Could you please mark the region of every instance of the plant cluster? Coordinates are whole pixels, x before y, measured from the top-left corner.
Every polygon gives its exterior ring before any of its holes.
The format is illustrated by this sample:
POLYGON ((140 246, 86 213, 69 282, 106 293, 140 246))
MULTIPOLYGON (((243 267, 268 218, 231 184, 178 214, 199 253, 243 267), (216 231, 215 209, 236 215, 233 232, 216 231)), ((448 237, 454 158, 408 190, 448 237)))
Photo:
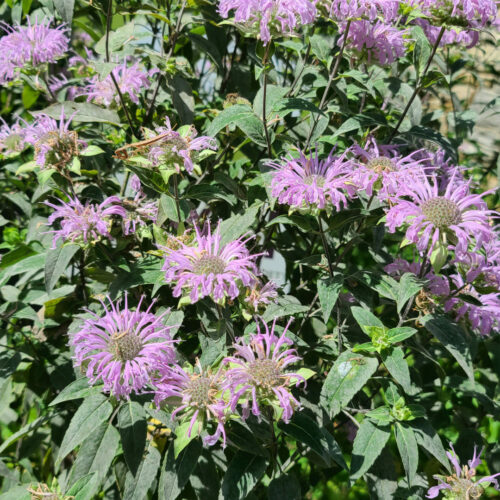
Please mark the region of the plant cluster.
POLYGON ((0 7, 0 197, 2 201, 0 257, 0 500, 57 499, 293 499, 444 498, 460 500, 494 497, 500 490, 500 289, 500 247, 495 128, 482 136, 474 130, 498 115, 498 97, 478 107, 481 89, 498 90, 497 7, 495 0, 123 0, 7 0, 0 7), (461 467, 459 458, 473 450, 473 458, 461 467))

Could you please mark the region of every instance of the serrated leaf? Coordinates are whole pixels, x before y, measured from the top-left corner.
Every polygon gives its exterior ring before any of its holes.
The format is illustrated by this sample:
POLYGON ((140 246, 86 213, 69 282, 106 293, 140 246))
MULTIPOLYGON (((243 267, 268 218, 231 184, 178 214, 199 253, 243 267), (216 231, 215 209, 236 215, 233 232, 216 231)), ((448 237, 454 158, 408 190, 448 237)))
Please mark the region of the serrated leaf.
POLYGON ((86 398, 83 402, 74 415, 65 434, 58 453, 56 461, 56 468, 60 466, 61 461, 73 450, 85 440, 90 433, 111 415, 112 407, 107 398, 100 394, 93 394, 86 398))
POLYGON ((326 466, 331 466, 335 461, 341 468, 348 469, 339 446, 333 437, 326 429, 320 428, 315 421, 302 411, 294 414, 292 419, 288 424, 281 422, 277 425, 282 431, 298 440, 302 443, 310 447, 325 462, 326 466))
POLYGON ((221 498, 224 500, 240 500, 246 498, 254 487, 263 476, 267 466, 267 460, 263 457, 249 454, 245 452, 238 451, 232 459, 224 475, 221 487, 221 498))
POLYGON ((123 500, 142 500, 147 497, 148 491, 152 484, 157 474, 158 469, 160 465, 161 457, 160 453, 151 442, 145 457, 141 462, 135 475, 130 472, 127 473, 124 492, 123 496, 123 500))
POLYGON ((331 278, 329 277, 325 279, 319 279, 317 283, 318 295, 323 315, 323 320, 326 324, 338 298, 343 285, 343 275, 338 275, 331 278))
POLYGON ((439 436, 428 421, 422 418, 418 419, 414 420, 409 424, 413 430, 418 444, 430 453, 430 455, 434 457, 449 471, 449 462, 446 453, 439 436))
POLYGON ((418 279, 411 273, 404 273, 399 282, 399 286, 397 292, 397 310, 399 314, 407 302, 411 298, 417 293, 421 290, 422 286, 418 279))
POLYGON ((118 449, 120 438, 118 431, 112 425, 105 421, 90 434, 82 444, 72 468, 68 484, 72 484, 86 475, 95 472, 97 475, 97 484, 101 485, 105 477, 118 449))
POLYGON ((260 208, 259 206, 251 206, 244 213, 235 215, 223 221, 220 226, 221 240, 221 246, 235 240, 247 232, 252 225, 256 220, 257 214, 260 208))
POLYGON ((390 426, 378 426, 373 423, 366 417, 361 424, 354 439, 352 460, 351 467, 351 480, 353 481, 359 478, 368 471, 378 457, 381 453, 390 436, 390 426))
POLYGON ((72 382, 61 391, 58 395, 48 406, 54 406, 63 402, 86 397, 93 392, 100 391, 100 388, 96 387, 89 386, 89 382, 86 377, 82 377, 72 382))
POLYGON ((139 403, 132 401, 127 401, 120 409, 118 413, 118 427, 121 439, 125 460, 130 471, 135 475, 142 458, 146 444, 147 424, 147 416, 145 410, 139 403))
POLYGON ((54 249, 50 249, 47 253, 45 263, 45 283, 46 291, 50 293, 59 279, 67 270, 68 265, 75 254, 80 248, 78 245, 70 244, 68 245, 62 245, 54 249))
POLYGON ((395 426, 395 437, 399 453, 401 457, 406 474, 407 480, 410 487, 416 474, 418 465, 418 448, 416 439, 412 428, 405 424, 396 421, 395 426))
POLYGON ((420 321, 430 333, 434 335, 453 356, 466 373, 470 380, 474 380, 474 372, 470 350, 465 339, 464 333, 461 328, 452 322, 445 316, 437 316, 432 314, 423 317, 420 321))
POLYGON ((95 122, 110 123, 119 126, 120 124, 120 120, 118 115, 114 110, 103 108, 92 103, 82 102, 64 101, 66 102, 53 104, 42 110, 32 113, 35 115, 42 113, 47 115, 55 119, 60 119, 63 108, 66 118, 74 114, 71 122, 95 122))
POLYGON ((410 375, 408 365, 405 359, 403 350, 399 347, 393 347, 389 349, 381 351, 381 356, 385 365, 389 372, 394 378, 403 388, 407 393, 412 391, 410 375))
POLYGON ((54 5, 57 11, 66 25, 71 28, 72 19, 73 19, 74 6, 75 0, 54 0, 54 5))
POLYGON ((175 500, 187 483, 197 463, 202 451, 202 443, 200 439, 195 439, 189 443, 188 447, 185 447, 176 459, 173 444, 170 444, 163 462, 159 480, 159 497, 163 500, 175 500))
POLYGON ((351 312, 354 318, 360 327, 367 335, 371 336, 373 328, 381 329, 385 328, 381 320, 368 310, 357 306, 351 307, 351 312))
POLYGON ((344 351, 338 358, 328 374, 321 391, 321 400, 325 407, 329 409, 332 417, 338 414, 342 408, 346 406, 354 396, 366 383, 378 367, 378 362, 376 358, 364 356, 360 354, 349 351, 344 351))
POLYGON ((390 343, 397 343, 402 341, 414 335, 417 331, 416 329, 409 327, 397 327, 387 331, 387 338, 390 343))

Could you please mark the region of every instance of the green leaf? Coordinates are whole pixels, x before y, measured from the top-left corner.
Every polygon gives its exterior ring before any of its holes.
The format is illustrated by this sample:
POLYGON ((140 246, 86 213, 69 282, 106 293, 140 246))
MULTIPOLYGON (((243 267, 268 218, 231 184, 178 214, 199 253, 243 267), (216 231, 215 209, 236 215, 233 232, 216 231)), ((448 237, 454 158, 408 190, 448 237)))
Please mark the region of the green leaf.
POLYGON ((68 483, 71 484, 90 473, 95 472, 97 476, 97 484, 100 485, 106 477, 110 466, 118 450, 120 438, 118 432, 112 425, 107 422, 102 422, 100 426, 84 440, 73 465, 68 483))
POLYGON ((281 422, 277 425, 282 431, 308 446, 325 462, 326 466, 330 467, 335 461, 341 468, 348 469, 339 446, 331 434, 325 428, 320 428, 315 421, 302 411, 294 414, 292 419, 288 424, 281 422))
POLYGON ((351 468, 351 480, 353 481, 359 478, 368 471, 382 451, 390 436, 390 426, 378 426, 373 423, 366 417, 361 424, 358 430, 354 441, 351 468))
POLYGON ((428 421, 422 418, 414 420, 409 424, 413 429, 418 445, 419 445, 429 452, 429 454, 437 459, 445 468, 449 470, 449 462, 446 453, 439 436, 428 421))
POLYGON ((200 439, 196 439, 191 441, 187 447, 183 449, 177 458, 175 458, 174 447, 171 443, 164 458, 159 479, 158 494, 162 500, 175 500, 182 491, 189 479, 193 471, 197 464, 202 451, 202 443, 200 439))
POLYGON ((302 215, 281 215, 274 218, 267 223, 265 227, 269 227, 276 224, 290 225, 298 227, 304 231, 308 232, 312 231, 312 227, 309 222, 308 218, 302 215))
MULTIPOLYGON (((285 100, 284 97, 288 91, 288 88, 280 86, 274 85, 266 85, 266 117, 268 121, 272 116, 272 111, 275 107, 279 108, 280 104, 285 100)), ((258 91, 254 99, 253 104, 253 111, 261 120, 263 109, 263 92, 264 88, 262 86, 258 91)))
POLYGON ((18 440, 26 435, 32 431, 40 427, 48 421, 50 417, 45 415, 38 418, 27 424, 3 441, 0 445, 0 453, 1 453, 18 440))
POLYGON ((337 359, 327 376, 321 392, 321 401, 329 411, 332 417, 338 414, 342 408, 348 404, 354 396, 366 383, 378 367, 378 362, 376 358, 372 357, 368 357, 348 351, 344 351, 337 359))
POLYGON ((206 134, 213 137, 222 129, 230 125, 235 125, 253 141, 262 147, 266 145, 264 129, 262 121, 253 111, 249 106, 241 104, 235 104, 221 111, 210 124, 207 128, 206 134))
POLYGON ((105 151, 99 147, 94 145, 90 145, 87 147, 82 151, 80 153, 81 156, 93 156, 105 153, 105 151))
POLYGON ((66 118, 75 113, 72 119, 73 122, 97 122, 108 123, 119 126, 120 124, 120 120, 118 114, 114 111, 110 109, 101 107, 91 103, 82 102, 78 103, 71 101, 64 101, 66 102, 53 104, 41 111, 33 112, 34 116, 42 113, 46 114, 55 119, 60 119, 62 110, 64 109, 64 113, 66 118))
POLYGON ((393 278, 387 275, 382 275, 366 271, 357 274, 364 283, 371 288, 376 291, 382 296, 389 299, 396 301, 397 299, 397 292, 399 287, 399 283, 393 278))
POLYGON ((395 436, 398 449, 400 455, 404 466, 408 483, 411 486, 416 474, 418 465, 418 448, 416 438, 412 429, 407 424, 403 424, 399 422, 396 422, 395 427, 395 436))
POLYGON ((422 289, 422 285, 416 277, 411 273, 404 273, 399 282, 399 286, 397 292, 397 310, 399 314, 403 307, 409 299, 413 297, 417 293, 422 289))
POLYGON ((317 282, 318 295, 323 315, 324 322, 327 323, 331 312, 337 300, 343 285, 343 275, 337 275, 332 278, 320 279, 317 282))
POLYGON ((186 421, 179 425, 175 429, 175 437, 173 445, 174 452, 174 456, 177 460, 177 458, 184 449, 188 446, 190 442, 198 437, 196 432, 191 432, 189 436, 190 421, 186 421))
POLYGON ((390 343, 397 343, 402 341, 414 335, 417 331, 416 329, 409 327, 397 327, 387 331, 387 336, 390 343))
POLYGON ((27 491, 28 485, 25 484, 20 486, 14 486, 10 489, 3 493, 0 493, 0 500, 30 500, 34 497, 27 491))
POLYGON ((309 310, 309 306, 304 305, 300 304, 296 298, 292 296, 285 296, 279 298, 277 303, 273 303, 268 306, 261 318, 265 321, 271 321, 277 318, 289 316, 298 314, 309 310))
POLYGON ((136 474, 134 475, 130 472, 127 473, 123 497, 123 500, 142 500, 147 497, 148 491, 156 477, 158 469, 160 465, 161 457, 160 453, 151 443, 145 457, 141 462, 136 474))
POLYGON ((291 474, 284 474, 272 480, 268 487, 267 494, 268 500, 300 500, 303 498, 301 494, 301 485, 297 478, 291 474))
POLYGON ((267 460, 263 457, 249 454, 245 452, 238 451, 231 460, 224 476, 221 487, 221 496, 223 500, 240 500, 246 498, 254 487, 263 476, 267 466, 267 460))
POLYGON ((194 100, 192 88, 189 82, 184 78, 178 74, 176 74, 171 78, 167 78, 167 87, 171 95, 172 103, 180 118, 182 124, 188 124, 193 122, 195 101, 194 100))
POLYGON ((112 407, 107 398, 100 394, 93 394, 86 398, 83 402, 74 415, 65 434, 58 453, 56 461, 56 468, 58 468, 62 460, 73 450, 79 445, 105 420, 111 415, 112 407))
POLYGON ((474 372, 470 350, 468 346, 463 332, 461 328, 452 322, 445 316, 431 314, 424 317, 420 320, 427 330, 435 336, 453 356, 468 376, 470 380, 474 380, 474 372))
MULTIPOLYGON (((109 33, 109 52, 116 52, 120 50, 125 44, 131 41, 134 37, 135 23, 132 21, 109 33)), ((97 44, 95 44, 94 49, 98 54, 102 55, 106 55, 106 35, 101 38, 97 44)))
POLYGON ((251 206, 242 214, 237 214, 223 221, 220 226, 221 237, 221 246, 235 240, 247 232, 252 225, 252 224, 256 222, 257 214, 261 206, 251 206))
POLYGON ((74 7, 75 0, 54 0, 54 6, 64 22, 69 27, 71 27, 73 17, 74 7))
POLYGON ((86 377, 82 377, 68 384, 48 406, 54 406, 63 402, 81 398, 85 398, 91 393, 96 391, 100 391, 100 388, 96 387, 89 386, 89 382, 86 377))
POLYGON ((98 480, 97 473, 93 472, 81 478, 67 491, 66 495, 70 496, 75 500, 92 500, 97 492, 98 488, 98 480))
POLYGON ((135 475, 142 458, 146 444, 147 424, 147 416, 145 410, 139 403, 132 401, 127 401, 120 409, 118 413, 118 427, 121 439, 125 460, 130 471, 135 475))
POLYGON ((351 307, 351 312, 362 330, 371 337, 374 328, 383 330, 385 328, 381 320, 374 315, 366 309, 356 306, 351 307))
POLYGON ((410 375, 408 365, 405 359, 403 350, 399 347, 393 347, 393 348, 381 351, 381 356, 385 365, 389 372, 394 378, 403 388, 408 393, 412 392, 410 375))
POLYGON ((68 265, 73 257, 80 247, 78 245, 70 244, 68 245, 61 245, 57 248, 49 250, 46 255, 45 268, 45 283, 46 291, 50 293, 59 279, 67 270, 68 265))

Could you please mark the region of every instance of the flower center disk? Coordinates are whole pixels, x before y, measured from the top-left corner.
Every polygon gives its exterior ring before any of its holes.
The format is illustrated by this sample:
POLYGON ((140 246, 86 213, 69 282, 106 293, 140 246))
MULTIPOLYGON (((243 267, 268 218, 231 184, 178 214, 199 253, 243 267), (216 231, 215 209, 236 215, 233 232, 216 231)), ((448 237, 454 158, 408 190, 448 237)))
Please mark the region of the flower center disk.
POLYGON ((114 354, 116 358, 122 361, 129 361, 135 359, 141 350, 142 348, 142 339, 132 332, 126 332, 120 332, 112 336, 110 342, 110 352, 114 354))
POLYGON ((199 275, 218 274, 222 274, 226 268, 226 264, 224 260, 216 256, 210 255, 202 255, 193 265, 193 272, 199 275))
POLYGON ((270 359, 258 359, 249 364, 249 372, 250 374, 257 384, 267 388, 271 388, 280 384, 280 370, 276 362, 270 359))
POLYGON ((205 377, 193 377, 190 381, 185 391, 188 395, 189 394, 193 403, 199 406, 207 405, 210 404, 214 390, 210 379, 205 377))
POLYGON ((377 157, 370 160, 367 165, 369 169, 373 170, 377 173, 388 172, 392 172, 396 170, 395 164, 390 158, 383 156, 377 157))
POLYGON ((461 221, 461 211, 455 202, 443 197, 436 197, 430 199, 423 203, 422 207, 422 211, 428 221, 432 222, 435 227, 442 228, 446 228, 461 221))
POLYGON ((304 178, 304 183, 308 185, 312 185, 315 181, 315 184, 319 187, 323 187, 325 183, 325 178, 322 176, 314 174, 310 174, 304 178))

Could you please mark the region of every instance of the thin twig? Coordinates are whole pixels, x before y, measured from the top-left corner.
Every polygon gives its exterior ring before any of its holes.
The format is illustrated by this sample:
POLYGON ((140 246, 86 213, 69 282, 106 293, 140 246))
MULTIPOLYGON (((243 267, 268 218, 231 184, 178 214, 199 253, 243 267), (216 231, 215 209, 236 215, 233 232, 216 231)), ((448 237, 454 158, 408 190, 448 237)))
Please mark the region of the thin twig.
POLYGON ((421 89, 422 82, 426 75, 432 61, 446 29, 444 25, 440 31, 436 40, 433 46, 432 51, 428 59, 424 70, 417 80, 417 83, 413 93, 410 98, 402 114, 399 119, 397 124, 388 139, 388 143, 392 142, 398 131, 402 123, 412 104, 418 93, 421 89))
MULTIPOLYGON (((115 76, 111 70, 110 75, 114 85, 117 91, 122 108, 125 112, 126 118, 131 130, 133 135, 139 140, 141 138, 137 133, 133 124, 128 110, 125 104, 124 98, 115 76)), ((106 25, 105 51, 106 55, 106 62, 110 63, 109 39, 112 17, 112 8, 113 0, 108 0, 108 5, 106 25)))
MULTIPOLYGON (((326 102, 327 97, 332 84, 337 74, 340 64, 346 45, 351 23, 350 19, 347 23, 341 47, 336 59, 334 65, 330 74, 328 82, 323 93, 321 101, 320 100, 319 110, 322 111, 326 102)), ((312 126, 307 139, 305 149, 309 147, 311 139, 318 123, 319 119, 318 115, 316 115, 312 126)))

